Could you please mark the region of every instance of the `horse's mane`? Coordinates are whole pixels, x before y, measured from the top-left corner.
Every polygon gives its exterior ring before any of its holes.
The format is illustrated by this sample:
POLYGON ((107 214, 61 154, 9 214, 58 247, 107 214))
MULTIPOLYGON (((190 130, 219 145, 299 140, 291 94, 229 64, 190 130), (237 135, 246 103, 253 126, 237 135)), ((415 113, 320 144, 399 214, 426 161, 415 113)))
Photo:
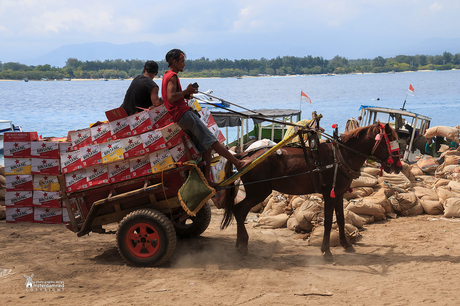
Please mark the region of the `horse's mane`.
MULTIPOLYGON (((350 140, 355 138, 359 138, 365 135, 370 134, 373 136, 377 135, 380 131, 380 121, 378 121, 378 122, 372 125, 358 128, 345 133, 341 135, 341 138, 344 143, 348 142, 350 140)), ((396 139, 398 139, 397 133, 396 133, 394 129, 391 129, 392 136, 396 139)))

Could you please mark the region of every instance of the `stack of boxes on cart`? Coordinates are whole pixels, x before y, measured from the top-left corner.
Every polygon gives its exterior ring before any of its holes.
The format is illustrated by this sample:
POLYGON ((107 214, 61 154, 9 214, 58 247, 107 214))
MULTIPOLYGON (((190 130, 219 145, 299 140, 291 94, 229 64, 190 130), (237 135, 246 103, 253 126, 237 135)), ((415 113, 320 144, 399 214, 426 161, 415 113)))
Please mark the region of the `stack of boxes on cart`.
MULTIPOLYGON (((65 189, 68 193, 148 175, 175 167, 175 163, 181 163, 188 160, 183 141, 185 139, 192 159, 197 159, 200 154, 185 132, 172 120, 165 107, 161 105, 151 110, 146 110, 129 116, 120 108, 106 112, 108 121, 88 128, 70 132, 66 141, 56 141, 56 139, 40 140, 36 132, 5 133, 4 145, 5 149, 6 195, 7 222, 59 223, 68 221, 68 215, 60 200, 60 188, 57 176, 64 174, 66 184, 65 189)), ((226 141, 207 107, 202 110, 196 102, 194 109, 198 108, 202 120, 221 142, 226 141)), ((222 178, 223 168, 223 159, 212 165, 212 176, 214 181, 222 178)))

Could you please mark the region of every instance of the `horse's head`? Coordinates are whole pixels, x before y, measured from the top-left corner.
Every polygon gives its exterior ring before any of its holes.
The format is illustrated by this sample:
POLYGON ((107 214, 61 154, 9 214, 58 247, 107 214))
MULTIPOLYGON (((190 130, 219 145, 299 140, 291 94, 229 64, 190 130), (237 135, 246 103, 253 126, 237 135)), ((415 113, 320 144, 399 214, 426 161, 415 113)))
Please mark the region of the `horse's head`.
POLYGON ((388 173, 394 172, 398 174, 402 168, 402 165, 400 159, 398 137, 395 131, 388 123, 384 125, 379 122, 374 124, 370 130, 375 140, 375 143, 370 156, 374 156, 381 165, 381 169, 388 173))

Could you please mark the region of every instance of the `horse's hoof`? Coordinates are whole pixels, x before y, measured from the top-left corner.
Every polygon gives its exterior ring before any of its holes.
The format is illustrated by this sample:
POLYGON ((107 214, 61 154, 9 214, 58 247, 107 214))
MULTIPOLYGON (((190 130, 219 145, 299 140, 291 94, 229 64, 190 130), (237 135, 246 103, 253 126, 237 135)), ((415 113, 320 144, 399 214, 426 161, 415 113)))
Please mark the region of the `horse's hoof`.
POLYGON ((323 252, 323 254, 322 254, 325 261, 331 262, 333 261, 333 257, 332 253, 328 252, 323 252))
POLYGON ((352 253, 356 252, 355 248, 351 245, 350 245, 346 247, 345 246, 345 251, 348 253, 352 253))

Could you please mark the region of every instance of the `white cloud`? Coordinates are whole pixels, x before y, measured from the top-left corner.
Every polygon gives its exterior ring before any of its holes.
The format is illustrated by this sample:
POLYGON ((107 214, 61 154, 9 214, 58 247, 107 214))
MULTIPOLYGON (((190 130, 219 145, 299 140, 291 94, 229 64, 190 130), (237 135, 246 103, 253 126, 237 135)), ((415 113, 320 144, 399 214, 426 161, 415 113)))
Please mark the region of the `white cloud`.
POLYGON ((443 5, 437 2, 434 3, 429 7, 432 12, 436 12, 441 10, 443 9, 443 5))

